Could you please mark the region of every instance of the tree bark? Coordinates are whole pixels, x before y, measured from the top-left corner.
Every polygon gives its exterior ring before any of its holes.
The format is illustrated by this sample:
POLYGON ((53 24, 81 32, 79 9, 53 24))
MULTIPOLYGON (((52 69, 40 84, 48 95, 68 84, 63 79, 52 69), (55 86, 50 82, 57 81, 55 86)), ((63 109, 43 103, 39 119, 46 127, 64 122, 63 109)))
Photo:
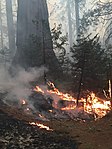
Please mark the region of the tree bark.
POLYGON ((15 52, 15 33, 13 21, 12 5, 12 0, 6 0, 6 9, 7 19, 8 33, 9 44, 9 48, 11 52, 11 56, 13 57, 15 52))
POLYGON ((26 69, 27 69, 30 67, 39 67, 43 65, 44 65, 49 69, 49 73, 53 75, 58 75, 59 77, 59 72, 61 72, 61 68, 60 67, 57 59, 53 50, 52 38, 51 37, 49 25, 48 16, 48 12, 47 7, 46 0, 18 0, 18 4, 17 21, 17 51, 14 60, 14 64, 17 64, 26 69))
POLYGON ((2 20, 1 7, 1 0, 0 3, 0 29, 1 37, 0 35, 1 39, 1 46, 2 50, 4 45, 3 44, 3 31, 2 24, 2 20))

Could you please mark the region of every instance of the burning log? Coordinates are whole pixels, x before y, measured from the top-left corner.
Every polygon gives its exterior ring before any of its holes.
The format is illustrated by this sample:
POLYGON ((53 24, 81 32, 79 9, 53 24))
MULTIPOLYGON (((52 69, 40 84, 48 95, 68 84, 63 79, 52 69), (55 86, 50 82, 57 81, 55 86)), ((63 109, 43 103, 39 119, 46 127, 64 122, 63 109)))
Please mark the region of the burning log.
POLYGON ((47 111, 51 109, 52 109, 52 105, 49 101, 49 100, 46 99, 45 96, 40 93, 35 92, 33 93, 32 94, 29 98, 29 99, 33 104, 36 109, 36 110, 43 111, 47 111))
MULTIPOLYGON (((111 109, 111 103, 110 101, 106 101, 97 97, 96 96, 93 92, 89 93, 85 98, 81 98, 78 100, 78 108, 77 106, 77 99, 76 99, 69 94, 67 93, 63 93, 58 90, 54 85, 54 84, 49 81, 48 84, 48 86, 52 87, 52 90, 48 90, 44 91, 42 89, 41 94, 43 91, 43 96, 49 95, 53 97, 53 99, 51 103, 51 105, 53 108, 62 110, 67 111, 67 112, 72 110, 72 113, 74 113, 77 111, 77 107, 78 109, 83 109, 83 113, 87 113, 87 115, 94 115, 94 119, 101 118, 107 114, 111 109)), ((74 118, 74 114, 73 115, 74 118)))
POLYGON ((88 94, 86 97, 83 97, 78 100, 78 108, 77 105, 77 99, 70 95, 71 94, 60 92, 54 85, 54 84, 49 81, 48 84, 49 87, 50 85, 50 90, 46 89, 48 88, 44 86, 42 86, 42 89, 40 86, 36 86, 32 91, 32 93, 29 98, 30 99, 20 99, 20 106, 21 110, 27 114, 36 116, 36 119, 41 120, 45 120, 53 118, 62 118, 64 117, 68 118, 76 119, 77 117, 81 119, 88 119, 91 118, 92 120, 94 115, 94 119, 101 118, 107 114, 111 109, 111 102, 97 97, 96 96, 93 92, 88 94))

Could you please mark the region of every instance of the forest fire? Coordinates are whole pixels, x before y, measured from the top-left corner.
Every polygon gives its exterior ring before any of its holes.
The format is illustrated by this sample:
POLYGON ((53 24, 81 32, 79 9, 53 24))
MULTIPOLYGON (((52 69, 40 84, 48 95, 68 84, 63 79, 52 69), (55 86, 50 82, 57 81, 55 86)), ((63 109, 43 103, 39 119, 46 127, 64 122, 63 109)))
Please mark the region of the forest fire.
POLYGON ((92 114, 93 113, 97 115, 99 119, 100 118, 101 118, 107 114, 107 112, 111 110, 111 102, 110 101, 106 101, 99 98, 94 95, 96 94, 91 93, 91 95, 87 98, 87 102, 85 103, 84 104, 84 110, 88 113, 92 114))
MULTIPOLYGON (((105 100, 98 97, 96 97, 96 96, 93 92, 89 94, 86 98, 82 98, 79 100, 79 104, 78 108, 80 111, 80 109, 89 114, 94 115, 94 119, 96 119, 104 117, 111 109, 111 102, 109 100, 105 100)), ((53 96, 54 98, 54 103, 51 105, 55 108, 58 108, 59 110, 59 107, 57 107, 58 102, 61 98, 61 101, 66 101, 71 102, 72 100, 72 104, 69 105, 69 104, 64 107, 60 108, 60 110, 65 111, 69 111, 69 110, 73 112, 76 110, 77 106, 76 104, 77 100, 78 99, 76 99, 69 94, 68 93, 64 93, 60 92, 57 88, 55 88, 54 84, 50 82, 48 82, 48 86, 50 87, 50 90, 45 91, 40 88, 41 87, 36 86, 36 89, 33 89, 38 92, 40 92, 40 90, 43 94, 53 96), (55 97, 59 99, 57 100, 55 100, 55 97)))
POLYGON ((49 81, 48 83, 47 81, 48 86, 52 87, 51 88, 51 90, 47 90, 47 92, 51 94, 55 94, 59 96, 60 99, 65 100, 72 101, 76 102, 76 99, 71 96, 70 94, 66 93, 65 94, 61 92, 56 88, 55 89, 55 85, 49 81))
POLYGON ((49 128, 50 127, 43 125, 45 124, 41 124, 36 122, 29 122, 30 125, 37 126, 42 129, 45 129, 49 131, 53 131, 53 130, 49 128))

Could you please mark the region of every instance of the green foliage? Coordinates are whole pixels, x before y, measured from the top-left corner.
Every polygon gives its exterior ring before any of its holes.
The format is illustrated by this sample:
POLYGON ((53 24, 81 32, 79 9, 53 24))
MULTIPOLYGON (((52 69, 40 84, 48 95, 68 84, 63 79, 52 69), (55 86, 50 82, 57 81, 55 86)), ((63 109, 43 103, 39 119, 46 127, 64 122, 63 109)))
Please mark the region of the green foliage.
POLYGON ((53 44, 53 48, 54 50, 57 54, 58 59, 61 65, 63 65, 66 60, 64 59, 68 59, 66 57, 66 52, 65 45, 69 44, 67 43, 68 39, 67 40, 67 35, 63 35, 62 32, 62 26, 60 23, 57 27, 56 24, 53 25, 55 25, 53 29, 51 31, 52 38, 53 44))
POLYGON ((80 26, 81 30, 80 31, 81 33, 88 30, 89 27, 93 26, 94 28, 98 25, 100 24, 98 23, 103 23, 104 25, 104 22, 110 19, 111 19, 112 11, 112 2, 108 2, 104 3, 99 1, 99 2, 96 3, 93 9, 89 10, 85 13, 84 14, 81 20, 81 24, 80 26))
POLYGON ((77 85, 80 82, 83 88, 94 90, 97 88, 102 88, 105 79, 107 66, 107 61, 108 61, 106 57, 105 56, 105 50, 101 48, 101 46, 99 42, 99 38, 97 34, 94 38, 90 39, 90 34, 88 37, 84 38, 82 38, 77 41, 78 43, 76 46, 75 43, 72 49, 71 49, 73 61, 71 64, 72 66, 72 74, 77 85), (81 83, 80 81, 80 77, 82 77, 81 83))
POLYGON ((65 55, 66 52, 64 46, 67 45, 67 35, 62 35, 62 26, 60 23, 57 27, 56 24, 53 25, 55 25, 53 29, 51 31, 52 38, 54 49, 57 50, 58 49, 59 50, 63 50, 65 55))
POLYGON ((8 47, 2 47, 4 48, 0 50, 0 62, 3 63, 10 62, 12 57, 11 58, 11 53, 10 49, 6 48, 8 47))

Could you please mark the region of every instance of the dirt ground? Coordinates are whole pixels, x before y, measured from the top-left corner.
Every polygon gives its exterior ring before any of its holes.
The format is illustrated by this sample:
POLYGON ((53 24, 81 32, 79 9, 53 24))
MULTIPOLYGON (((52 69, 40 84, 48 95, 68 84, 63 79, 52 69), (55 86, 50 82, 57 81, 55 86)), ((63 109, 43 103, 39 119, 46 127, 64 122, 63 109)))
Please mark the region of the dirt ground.
POLYGON ((79 145, 78 149, 112 149, 112 112, 105 117, 96 121, 91 122, 75 121, 71 120, 53 121, 49 123, 50 126, 56 130, 67 134, 67 135, 71 137, 79 143, 79 145))
MULTIPOLYGON (((57 132, 58 132, 66 136, 68 136, 68 138, 72 138, 74 141, 78 142, 78 149, 112 149, 112 113, 111 111, 108 115, 103 118, 96 121, 87 121, 89 122, 71 120, 64 120, 64 119, 48 121, 49 122, 43 122, 43 123, 48 125, 49 126, 57 132)), ((11 108, 13 109, 6 107, 0 107, 0 110, 9 114, 16 118, 27 122, 33 120, 35 119, 33 118, 23 114, 22 112, 17 110, 18 109, 11 108)))

